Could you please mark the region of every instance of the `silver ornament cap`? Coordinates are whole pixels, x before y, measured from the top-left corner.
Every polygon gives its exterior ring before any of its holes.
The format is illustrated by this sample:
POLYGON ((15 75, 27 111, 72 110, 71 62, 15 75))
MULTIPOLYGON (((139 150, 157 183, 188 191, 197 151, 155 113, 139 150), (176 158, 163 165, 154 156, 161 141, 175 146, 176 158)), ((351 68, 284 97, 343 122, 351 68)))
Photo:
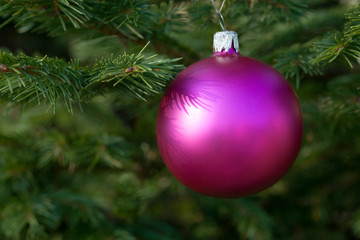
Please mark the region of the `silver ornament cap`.
POLYGON ((230 52, 228 51, 232 48, 237 52, 239 52, 239 48, 238 35, 236 32, 232 31, 223 31, 219 32, 214 33, 213 46, 214 53, 219 52, 230 52))

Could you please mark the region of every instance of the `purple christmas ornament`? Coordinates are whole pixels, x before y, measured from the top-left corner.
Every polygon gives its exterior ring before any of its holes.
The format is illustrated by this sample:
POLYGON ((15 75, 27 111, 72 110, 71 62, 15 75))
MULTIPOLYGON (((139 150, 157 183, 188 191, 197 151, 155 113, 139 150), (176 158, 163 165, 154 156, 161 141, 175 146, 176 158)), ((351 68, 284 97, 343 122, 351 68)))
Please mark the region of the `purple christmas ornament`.
POLYGON ((271 66, 259 61, 239 54, 236 32, 217 32, 214 37, 214 55, 193 64, 181 72, 168 87, 161 102, 157 122, 157 139, 159 150, 165 164, 175 177, 190 189, 202 194, 217 197, 236 198, 254 194, 269 187, 279 180, 290 168, 295 160, 301 145, 303 127, 301 109, 297 98, 292 88, 283 76, 271 66))

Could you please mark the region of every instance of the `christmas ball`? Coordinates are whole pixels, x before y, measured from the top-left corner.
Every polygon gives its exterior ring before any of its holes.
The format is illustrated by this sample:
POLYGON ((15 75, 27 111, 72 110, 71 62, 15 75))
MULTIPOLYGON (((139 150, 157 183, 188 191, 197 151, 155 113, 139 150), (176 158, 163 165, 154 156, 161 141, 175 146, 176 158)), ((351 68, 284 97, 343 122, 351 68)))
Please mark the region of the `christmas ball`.
POLYGON ((181 72, 168 87, 161 101, 157 121, 157 140, 160 153, 164 162, 173 175, 186 186, 194 191, 209 196, 229 198, 236 198, 254 194, 269 187, 278 181, 290 168, 294 162, 300 148, 302 137, 302 118, 301 109, 297 98, 293 90, 287 81, 280 73, 270 66, 262 62, 249 57, 242 56, 238 52, 237 33, 225 31, 216 33, 214 39, 214 55, 193 64, 181 72))

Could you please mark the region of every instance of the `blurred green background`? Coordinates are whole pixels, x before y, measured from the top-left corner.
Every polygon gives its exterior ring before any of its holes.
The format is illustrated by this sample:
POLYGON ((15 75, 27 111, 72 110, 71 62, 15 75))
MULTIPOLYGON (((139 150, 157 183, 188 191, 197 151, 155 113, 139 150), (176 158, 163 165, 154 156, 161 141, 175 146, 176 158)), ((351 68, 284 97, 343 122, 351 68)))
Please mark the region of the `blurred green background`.
MULTIPOLYGON (((209 240, 262 239, 291 240, 360 240, 360 73, 358 63, 353 59, 351 68, 342 57, 321 66, 322 75, 311 69, 312 65, 300 62, 311 54, 320 55, 314 44, 332 31, 342 30, 346 21, 345 15, 348 9, 356 6, 357 1, 336 0, 326 1, 230 1, 225 4, 224 15, 228 28, 239 33, 241 54, 260 59, 276 67, 285 74, 297 93, 303 110, 304 122, 303 145, 295 164, 284 178, 267 190, 256 195, 239 199, 221 199, 202 196, 187 189, 172 176, 162 162, 156 146, 155 123, 161 95, 149 97, 144 102, 123 91, 110 91, 96 97, 89 103, 75 109, 73 115, 59 103, 55 116, 47 104, 27 105, 1 100, 0 112, 0 239, 74 239, 165 240, 180 239, 209 240)), ((146 54, 156 53, 172 58, 182 57, 181 63, 186 66, 212 54, 212 34, 220 29, 210 1, 143 1, 161 20, 147 31, 139 30, 145 39, 129 38, 115 34, 90 34, 86 29, 53 35, 46 32, 27 31, 11 23, 0 29, 0 47, 5 51, 16 52, 20 50, 31 56, 56 56, 66 60, 79 59, 80 64, 91 67, 95 60, 124 52, 138 52, 150 40, 146 54)), ((5 21, 6 16, 0 16, 0 22, 5 21)), ((130 5, 131 1, 118 1, 130 5)), ((2 6, 9 1, 2 1, 2 6)))

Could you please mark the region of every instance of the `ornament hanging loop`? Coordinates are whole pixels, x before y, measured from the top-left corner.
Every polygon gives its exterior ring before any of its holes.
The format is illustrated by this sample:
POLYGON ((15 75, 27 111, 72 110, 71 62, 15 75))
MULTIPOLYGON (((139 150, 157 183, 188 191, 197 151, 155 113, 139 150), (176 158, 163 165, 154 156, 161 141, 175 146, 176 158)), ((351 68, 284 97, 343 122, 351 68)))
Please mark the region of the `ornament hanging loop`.
POLYGON ((217 12, 219 19, 219 23, 223 31, 226 31, 226 27, 224 18, 222 14, 221 13, 222 10, 224 6, 226 0, 223 0, 222 5, 221 3, 220 9, 217 8, 215 3, 214 0, 211 0, 212 3, 214 7, 216 12, 217 12))

